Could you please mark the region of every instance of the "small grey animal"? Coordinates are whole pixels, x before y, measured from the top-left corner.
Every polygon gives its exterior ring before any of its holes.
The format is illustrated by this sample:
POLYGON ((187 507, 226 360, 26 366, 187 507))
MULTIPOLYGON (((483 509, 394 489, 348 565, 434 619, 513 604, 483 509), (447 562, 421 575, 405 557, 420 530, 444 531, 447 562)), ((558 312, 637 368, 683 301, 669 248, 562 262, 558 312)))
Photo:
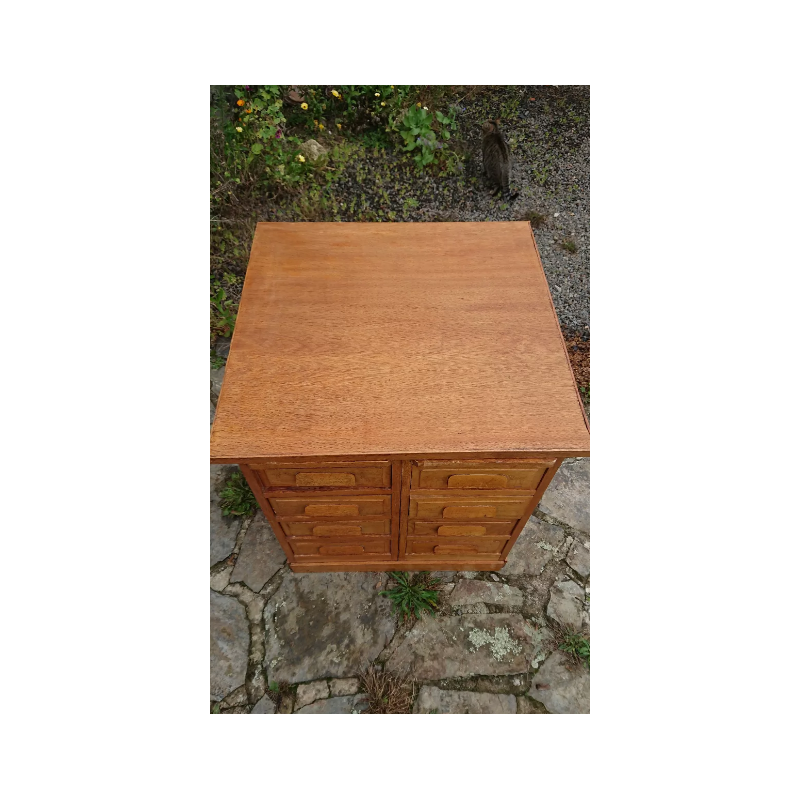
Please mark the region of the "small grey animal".
POLYGON ((511 157, 510 150, 499 128, 499 119, 495 120, 488 120, 482 127, 483 138, 482 143, 483 165, 484 174, 490 183, 495 187, 492 194, 496 195, 501 192, 503 198, 509 201, 515 200, 519 193, 511 194, 509 188, 509 180, 511 168, 511 157))

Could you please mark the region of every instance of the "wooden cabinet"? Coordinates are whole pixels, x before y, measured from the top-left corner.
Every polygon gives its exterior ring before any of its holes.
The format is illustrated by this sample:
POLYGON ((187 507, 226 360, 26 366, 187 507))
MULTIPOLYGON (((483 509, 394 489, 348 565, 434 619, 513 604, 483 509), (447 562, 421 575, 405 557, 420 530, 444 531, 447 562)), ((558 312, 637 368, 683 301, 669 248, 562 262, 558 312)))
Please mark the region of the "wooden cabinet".
POLYGON ((239 464, 295 571, 460 569, 499 570, 564 457, 589 455, 589 432, 529 223, 258 223, 211 437, 211 462, 239 464))

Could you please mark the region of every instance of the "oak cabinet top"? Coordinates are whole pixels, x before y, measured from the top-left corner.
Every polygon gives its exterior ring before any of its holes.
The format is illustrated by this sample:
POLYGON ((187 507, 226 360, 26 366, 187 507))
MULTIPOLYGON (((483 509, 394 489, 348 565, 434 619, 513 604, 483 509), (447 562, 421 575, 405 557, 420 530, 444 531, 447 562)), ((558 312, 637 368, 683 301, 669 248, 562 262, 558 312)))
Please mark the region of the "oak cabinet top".
POLYGON ((237 462, 260 458, 461 454, 500 455, 546 453, 560 456, 589 455, 589 433, 530 226, 527 222, 457 223, 258 223, 211 437, 211 461, 237 462))

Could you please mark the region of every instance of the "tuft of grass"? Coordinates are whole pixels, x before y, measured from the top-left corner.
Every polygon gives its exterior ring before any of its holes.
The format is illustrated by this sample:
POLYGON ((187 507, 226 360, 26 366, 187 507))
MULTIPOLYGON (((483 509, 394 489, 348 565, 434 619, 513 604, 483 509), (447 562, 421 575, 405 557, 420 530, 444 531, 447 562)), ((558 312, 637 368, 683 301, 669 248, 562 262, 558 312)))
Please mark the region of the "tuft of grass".
POLYGON ((385 671, 381 672, 372 665, 359 675, 363 689, 367 696, 369 704, 369 713, 378 714, 407 714, 411 712, 415 691, 415 681, 406 674, 398 675, 385 671))
POLYGON ((222 510, 222 516, 248 516, 256 511, 258 504, 243 474, 237 470, 226 482, 219 494, 220 498, 219 504, 222 510))
POLYGON ((220 714, 221 712, 221 705, 218 701, 216 703, 212 705, 211 712, 211 714, 220 714))
POLYGON ((553 647, 567 654, 571 662, 576 666, 584 665, 588 670, 590 662, 590 646, 589 641, 580 631, 568 626, 562 625, 551 619, 549 627, 554 636, 553 647))
POLYGON ((561 246, 563 249, 571 254, 577 253, 577 246, 574 240, 568 237, 561 241, 561 246))
POLYGON ((546 216, 535 211, 531 210, 523 214, 522 219, 530 221, 533 228, 537 229, 543 226, 546 220, 546 216))
POLYGON ((429 576, 427 572, 418 573, 414 578, 410 578, 407 572, 392 572, 388 573, 397 585, 391 589, 382 591, 380 595, 389 597, 392 602, 392 612, 401 615, 403 622, 413 614, 419 619, 422 613, 434 614, 438 603, 438 580, 429 576))
POLYGON ((273 680, 269 682, 266 694, 274 703, 277 711, 280 707, 282 699, 286 696, 292 694, 292 686, 286 682, 279 683, 273 680))

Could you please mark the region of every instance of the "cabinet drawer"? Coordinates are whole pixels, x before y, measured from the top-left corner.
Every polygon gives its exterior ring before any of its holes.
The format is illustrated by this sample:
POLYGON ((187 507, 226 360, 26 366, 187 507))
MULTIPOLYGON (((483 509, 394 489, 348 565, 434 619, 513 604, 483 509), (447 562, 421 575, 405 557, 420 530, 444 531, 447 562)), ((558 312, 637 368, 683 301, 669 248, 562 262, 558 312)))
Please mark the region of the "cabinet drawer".
POLYGON ((378 536, 391 534, 391 521, 387 520, 367 521, 307 522, 287 522, 281 523, 285 533, 289 536, 344 537, 371 535, 378 536))
POLYGON ((409 536, 406 542, 406 557, 413 557, 473 558, 483 555, 499 555, 507 542, 507 538, 495 537, 447 537, 433 536, 429 537, 409 536))
POLYGON ((390 512, 391 500, 391 495, 374 495, 370 496, 350 496, 330 497, 310 496, 288 497, 269 497, 268 501, 277 515, 313 518, 333 518, 352 519, 361 517, 388 516, 390 512))
POLYGON ((475 521, 461 522, 457 520, 453 521, 429 522, 414 520, 408 520, 408 532, 410 536, 468 537, 499 536, 506 537, 510 536, 516 523, 515 521, 503 522, 475 521))
POLYGON ((390 556, 390 537, 367 537, 356 539, 345 537, 332 539, 328 538, 307 537, 298 539, 290 538, 288 542, 296 558, 301 560, 336 561, 366 560, 378 556, 390 556))
POLYGON ((389 462, 319 462, 287 465, 251 465, 252 469, 258 474, 265 488, 283 488, 287 487, 306 488, 329 488, 333 487, 352 488, 391 488, 391 466, 389 462))
POLYGON ((555 460, 528 460, 519 462, 481 461, 425 461, 415 462, 412 466, 412 489, 470 489, 493 490, 511 489, 520 490, 536 490, 547 469, 555 464, 555 460))
POLYGON ((488 519, 518 519, 524 516, 532 497, 527 496, 479 495, 454 495, 410 497, 409 518, 434 519, 443 519, 452 521, 488 519))

